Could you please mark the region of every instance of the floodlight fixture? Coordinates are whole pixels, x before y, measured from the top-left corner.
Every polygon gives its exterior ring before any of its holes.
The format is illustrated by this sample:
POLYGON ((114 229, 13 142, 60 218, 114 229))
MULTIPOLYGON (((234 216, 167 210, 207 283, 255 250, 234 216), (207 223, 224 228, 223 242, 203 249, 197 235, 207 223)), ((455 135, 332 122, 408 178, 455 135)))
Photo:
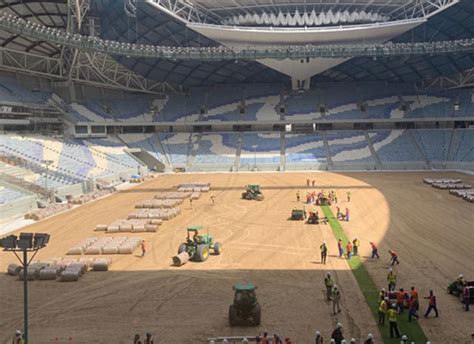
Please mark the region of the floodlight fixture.
POLYGON ((21 233, 19 238, 18 245, 17 245, 19 249, 22 249, 27 250, 32 248, 33 242, 33 233, 21 233))

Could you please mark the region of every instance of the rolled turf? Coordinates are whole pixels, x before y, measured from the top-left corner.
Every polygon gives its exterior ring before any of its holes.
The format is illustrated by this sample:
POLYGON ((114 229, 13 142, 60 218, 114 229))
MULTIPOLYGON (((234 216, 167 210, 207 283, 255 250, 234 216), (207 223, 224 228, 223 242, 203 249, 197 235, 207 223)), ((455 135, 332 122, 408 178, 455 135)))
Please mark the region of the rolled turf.
MULTIPOLYGON (((360 256, 353 256, 348 262, 349 265, 368 304, 377 323, 378 321, 378 306, 379 290, 370 276, 363 264, 360 256)), ((401 335, 407 335, 410 343, 422 344, 426 343, 427 338, 423 331, 416 320, 413 320, 410 324, 408 321, 408 315, 406 311, 404 314, 398 317, 398 327, 401 335)), ((346 245, 349 241, 342 227, 339 222, 334 216, 329 206, 322 206, 323 213, 329 220, 329 224, 336 238, 341 239, 346 245)), ((390 337, 388 321, 386 318, 386 325, 383 327, 379 326, 380 332, 385 344, 400 344, 400 339, 390 337)))

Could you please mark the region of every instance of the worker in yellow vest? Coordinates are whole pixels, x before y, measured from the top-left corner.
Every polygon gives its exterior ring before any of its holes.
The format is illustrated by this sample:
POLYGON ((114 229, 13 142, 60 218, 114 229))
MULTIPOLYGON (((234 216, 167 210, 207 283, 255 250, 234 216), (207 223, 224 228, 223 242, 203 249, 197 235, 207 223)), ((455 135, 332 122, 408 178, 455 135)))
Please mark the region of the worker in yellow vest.
POLYGON ((390 298, 386 297, 380 301, 379 306, 378 312, 379 316, 378 323, 383 326, 385 325, 385 319, 387 311, 387 304, 390 298))
POLYGON ((18 329, 15 333, 15 335, 12 339, 12 344, 24 344, 24 339, 21 331, 19 330, 18 329))
POLYGON ((389 270, 387 277, 388 287, 388 291, 391 292, 396 290, 396 286, 397 278, 396 274, 391 267, 389 270))
POLYGON ((398 339, 399 337, 400 339, 400 334, 398 329, 397 316, 398 314, 396 308, 397 310, 397 306, 394 302, 391 307, 387 312, 390 328, 390 337, 394 339, 394 333, 398 339))

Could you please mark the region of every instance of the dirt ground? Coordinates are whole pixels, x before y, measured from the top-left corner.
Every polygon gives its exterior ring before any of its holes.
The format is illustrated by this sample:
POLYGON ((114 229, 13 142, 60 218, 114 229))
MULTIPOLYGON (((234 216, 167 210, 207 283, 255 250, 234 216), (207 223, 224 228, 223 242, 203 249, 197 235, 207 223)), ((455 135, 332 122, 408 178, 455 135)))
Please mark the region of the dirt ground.
MULTIPOLYGON (((349 237, 361 239, 361 256, 369 256, 369 241, 378 242, 382 258, 376 262, 366 257, 366 266, 378 286, 385 288, 389 247, 399 252, 401 264, 396 267, 400 287, 416 286, 423 297, 431 287, 438 296, 440 318, 420 319, 420 324, 434 344, 467 343, 474 330, 474 312, 462 312, 460 301, 446 293, 446 284, 460 273, 473 280, 474 214, 473 205, 421 183, 424 177, 459 177, 474 184, 474 177, 455 173, 323 173, 189 174, 164 176, 25 228, 21 231, 46 232, 52 234, 50 244, 38 254, 38 259, 64 256, 68 248, 89 237, 108 234, 93 232, 95 225, 126 217, 136 202, 151 198, 155 193, 183 182, 198 181, 211 181, 211 191, 193 203, 192 210, 188 202, 183 203, 181 215, 163 224, 157 233, 119 234, 126 236, 139 236, 147 240, 147 257, 141 258, 138 251, 133 255, 114 255, 111 271, 105 273, 89 272, 76 283, 61 283, 53 281, 34 281, 30 283, 30 340, 32 344, 53 343, 131 343, 135 333, 153 332, 158 343, 204 343, 208 336, 253 335, 264 330, 291 338, 295 344, 312 343, 317 328, 328 338, 337 321, 342 322, 346 338, 354 337, 359 341, 371 331, 380 344, 379 331, 345 260, 336 258, 336 240, 328 225, 307 225, 286 220, 296 205, 296 190, 304 198, 307 178, 316 180, 317 189, 336 189, 341 207, 349 206, 352 220, 341 224, 349 237), (171 267, 171 258, 184 238, 186 225, 204 224, 223 246, 222 256, 211 256, 206 263, 189 263, 179 268, 171 267), (258 286, 257 295, 262 307, 262 323, 260 327, 229 327, 227 313, 233 296, 232 284, 243 281, 253 282, 258 286), (330 270, 342 291, 342 313, 332 317, 330 305, 324 301, 323 275, 330 270), (263 202, 241 200, 240 195, 246 183, 260 183, 266 196, 263 202), (330 258, 327 265, 319 265, 319 245, 324 239, 328 242, 330 258), (347 190, 353 195, 350 204, 344 199, 347 190), (214 207, 209 200, 211 194, 217 198, 214 207)), ((16 279, 1 273, 0 278, 0 342, 7 341, 16 329, 22 327, 22 284, 16 279)), ((11 253, 0 252, 0 271, 5 271, 8 264, 16 261, 11 253)), ((423 299, 421 312, 427 308, 423 299)))

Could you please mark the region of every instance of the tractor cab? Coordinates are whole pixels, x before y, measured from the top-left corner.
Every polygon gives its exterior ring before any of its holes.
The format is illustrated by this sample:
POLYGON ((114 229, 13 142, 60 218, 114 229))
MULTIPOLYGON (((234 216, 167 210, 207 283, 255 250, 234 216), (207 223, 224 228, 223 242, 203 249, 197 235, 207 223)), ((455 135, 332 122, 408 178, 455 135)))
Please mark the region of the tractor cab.
POLYGON ((207 234, 203 235, 198 234, 205 229, 204 228, 203 226, 192 226, 187 228, 187 240, 189 243, 200 244, 208 244, 212 243, 213 239, 214 238, 210 235, 207 234))
POLYGON ((233 289, 235 293, 234 296, 234 304, 245 305, 252 305, 256 303, 256 295, 255 291, 256 287, 251 283, 246 283, 248 284, 237 284, 233 286, 233 289))

